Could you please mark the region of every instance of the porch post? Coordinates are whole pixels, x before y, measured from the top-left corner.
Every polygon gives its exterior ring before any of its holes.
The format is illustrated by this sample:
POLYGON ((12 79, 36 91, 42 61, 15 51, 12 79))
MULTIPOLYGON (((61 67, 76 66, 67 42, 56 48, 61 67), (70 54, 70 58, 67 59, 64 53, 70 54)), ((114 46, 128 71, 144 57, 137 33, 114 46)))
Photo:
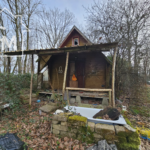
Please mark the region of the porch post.
POLYGON ((115 71, 116 59, 116 55, 118 48, 119 47, 116 47, 114 52, 113 59, 112 72, 112 106, 115 107, 115 71))
POLYGON ((29 104, 31 107, 32 95, 32 86, 33 76, 33 72, 34 66, 33 68, 34 63, 33 65, 34 59, 33 55, 32 53, 32 57, 31 68, 31 75, 30 88, 30 95, 29 104))
POLYGON ((65 89, 66 83, 66 79, 68 66, 69 54, 69 52, 67 52, 66 57, 66 62, 64 74, 63 86, 62 90, 63 98, 64 96, 65 89))

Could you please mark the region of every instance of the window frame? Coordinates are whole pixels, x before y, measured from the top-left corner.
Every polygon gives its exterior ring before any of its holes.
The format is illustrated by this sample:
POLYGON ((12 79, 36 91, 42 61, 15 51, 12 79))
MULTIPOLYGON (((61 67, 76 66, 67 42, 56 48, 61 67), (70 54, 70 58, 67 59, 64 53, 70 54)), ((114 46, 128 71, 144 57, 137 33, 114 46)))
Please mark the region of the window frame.
POLYGON ((79 37, 73 37, 72 40, 72 46, 79 46, 80 41, 79 43, 79 37), (75 45, 74 42, 75 39, 78 39, 78 45, 75 45))

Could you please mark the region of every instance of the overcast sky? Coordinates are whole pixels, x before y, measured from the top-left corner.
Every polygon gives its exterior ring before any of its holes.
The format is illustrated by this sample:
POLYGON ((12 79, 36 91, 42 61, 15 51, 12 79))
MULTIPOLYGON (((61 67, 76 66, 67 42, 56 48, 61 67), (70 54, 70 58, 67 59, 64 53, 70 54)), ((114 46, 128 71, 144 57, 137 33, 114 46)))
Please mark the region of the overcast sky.
POLYGON ((86 26, 85 18, 86 12, 84 8, 83 7, 83 6, 87 7, 91 5, 93 2, 93 0, 42 0, 43 4, 48 8, 48 7, 53 8, 58 8, 63 11, 63 10, 68 9, 74 14, 76 18, 75 23, 76 26, 79 27, 81 26, 82 27, 86 26))

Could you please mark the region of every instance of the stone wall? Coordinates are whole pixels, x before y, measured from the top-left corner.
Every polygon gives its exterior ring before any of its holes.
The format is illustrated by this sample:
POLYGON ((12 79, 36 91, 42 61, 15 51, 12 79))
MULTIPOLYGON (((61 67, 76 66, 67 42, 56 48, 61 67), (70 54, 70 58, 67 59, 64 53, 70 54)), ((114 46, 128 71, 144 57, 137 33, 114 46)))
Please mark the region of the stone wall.
POLYGON ((63 137, 65 136, 80 140, 80 141, 90 143, 95 143, 98 141, 103 140, 105 139, 109 144, 114 143, 117 145, 118 149, 125 150, 127 149, 138 150, 140 143, 139 135, 138 134, 135 129, 134 129, 127 125, 125 126, 113 125, 103 124, 99 124, 101 123, 96 124, 92 122, 87 122, 87 118, 80 116, 73 115, 70 113, 61 113, 58 115, 54 115, 52 119, 52 133, 58 136, 63 137))

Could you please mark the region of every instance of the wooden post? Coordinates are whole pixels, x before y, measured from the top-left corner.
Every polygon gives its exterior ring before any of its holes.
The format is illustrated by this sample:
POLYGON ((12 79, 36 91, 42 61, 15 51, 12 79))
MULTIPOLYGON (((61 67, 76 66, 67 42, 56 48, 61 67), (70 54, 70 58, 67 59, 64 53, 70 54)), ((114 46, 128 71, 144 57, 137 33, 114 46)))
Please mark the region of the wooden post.
POLYGON ((31 70, 31 75, 30 88, 30 97, 29 104, 31 107, 32 95, 32 87, 33 75, 33 71, 34 67, 33 66, 34 58, 32 53, 32 57, 31 70))
POLYGON ((65 89, 66 83, 66 79, 68 66, 69 54, 69 52, 67 52, 66 58, 66 62, 64 74, 63 86, 62 90, 63 98, 64 96, 65 89))
POLYGON ((109 91, 109 105, 111 106, 112 105, 111 102, 111 91, 109 91))
POLYGON ((115 71, 116 59, 116 55, 118 47, 116 47, 114 52, 113 59, 112 72, 112 106, 115 107, 115 71))
POLYGON ((67 91, 67 101, 69 106, 70 106, 69 97, 69 93, 67 88, 66 93, 67 91))

